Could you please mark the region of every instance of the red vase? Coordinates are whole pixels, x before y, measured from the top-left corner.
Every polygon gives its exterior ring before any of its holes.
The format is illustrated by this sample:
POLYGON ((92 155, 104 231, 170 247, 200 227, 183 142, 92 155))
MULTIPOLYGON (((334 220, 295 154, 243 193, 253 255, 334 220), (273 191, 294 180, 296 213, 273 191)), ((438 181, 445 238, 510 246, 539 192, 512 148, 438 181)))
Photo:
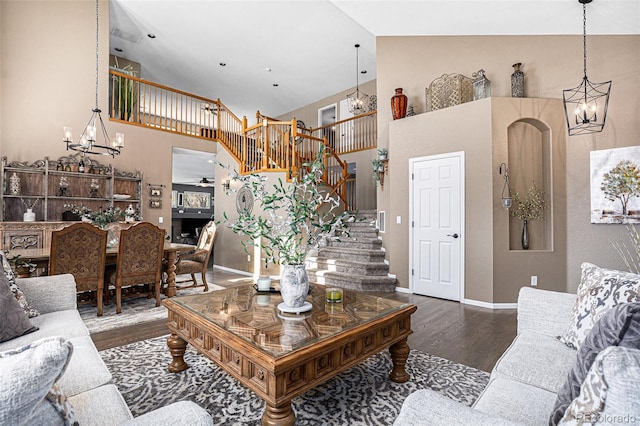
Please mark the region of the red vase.
POLYGON ((394 120, 403 118, 406 116, 407 104, 407 96, 402 93, 403 88, 395 88, 395 95, 392 96, 391 101, 391 107, 393 118, 394 120))

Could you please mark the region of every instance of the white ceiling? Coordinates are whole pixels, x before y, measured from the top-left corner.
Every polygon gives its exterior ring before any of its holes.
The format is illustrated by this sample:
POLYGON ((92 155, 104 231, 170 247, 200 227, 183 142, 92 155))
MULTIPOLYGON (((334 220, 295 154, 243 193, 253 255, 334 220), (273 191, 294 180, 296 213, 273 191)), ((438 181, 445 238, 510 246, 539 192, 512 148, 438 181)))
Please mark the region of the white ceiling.
MULTIPOLYGON (((246 115, 252 124, 257 110, 269 116, 278 116, 356 85, 356 50, 353 45, 359 42, 359 68, 368 72, 358 75, 361 83, 376 78, 376 36, 433 35, 582 34, 582 5, 576 0, 301 0, 295 1, 195 0, 110 0, 110 53, 141 63, 141 78, 213 99, 219 98, 239 117, 246 115), (132 37, 132 41, 113 35, 114 28, 132 37), (146 34, 155 34, 154 40, 146 34)), ((587 34, 640 34, 640 0, 595 0, 587 6, 587 34)), ((211 174, 198 171, 200 178, 211 174)))

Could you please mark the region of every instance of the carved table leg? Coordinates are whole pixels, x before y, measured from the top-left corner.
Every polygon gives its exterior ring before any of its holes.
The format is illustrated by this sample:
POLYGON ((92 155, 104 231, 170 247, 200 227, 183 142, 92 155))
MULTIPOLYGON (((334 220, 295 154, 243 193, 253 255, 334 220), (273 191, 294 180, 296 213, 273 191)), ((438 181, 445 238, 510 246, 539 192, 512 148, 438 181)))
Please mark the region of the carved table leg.
POLYGON ((390 373, 389 376, 392 381, 400 383, 404 383, 410 379, 409 374, 405 370, 405 366, 410 350, 406 338, 392 345, 389 349, 393 364, 393 368, 390 373))
POLYGON ((166 253, 167 267, 167 286, 165 291, 165 295, 170 298, 176 296, 176 273, 175 275, 176 268, 175 263, 177 256, 177 251, 170 251, 166 253))
POLYGON ((279 407, 274 407, 267 403, 266 405, 266 409, 262 417, 261 425, 266 426, 295 426, 295 414, 289 401, 285 404, 279 407))
POLYGON ((170 372, 175 373, 185 370, 188 366, 185 362, 183 358, 187 347, 187 342, 177 335, 172 333, 167 341, 167 345, 169 348, 173 361, 169 364, 168 369, 170 372))

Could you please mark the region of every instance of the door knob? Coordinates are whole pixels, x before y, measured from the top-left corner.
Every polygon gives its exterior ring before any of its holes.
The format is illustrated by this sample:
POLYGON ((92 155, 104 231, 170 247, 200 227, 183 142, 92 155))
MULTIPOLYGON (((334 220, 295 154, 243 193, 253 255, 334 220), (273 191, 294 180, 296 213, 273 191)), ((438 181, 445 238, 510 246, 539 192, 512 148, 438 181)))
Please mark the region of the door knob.
POLYGON ((454 238, 455 239, 459 237, 460 236, 456 233, 452 234, 447 234, 447 236, 450 236, 454 238))

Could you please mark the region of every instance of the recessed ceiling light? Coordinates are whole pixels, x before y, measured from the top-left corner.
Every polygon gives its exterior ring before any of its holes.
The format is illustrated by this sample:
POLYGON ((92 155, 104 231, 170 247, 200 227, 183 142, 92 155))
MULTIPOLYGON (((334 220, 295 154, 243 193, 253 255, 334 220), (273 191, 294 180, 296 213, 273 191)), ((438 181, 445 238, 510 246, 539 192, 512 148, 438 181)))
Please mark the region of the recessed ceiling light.
POLYGON ((362 70, 361 73, 361 74, 365 74, 368 72, 366 70, 362 70))
POLYGON ((222 67, 225 67, 226 65, 226 63, 222 62, 221 62, 218 64, 222 67))
POLYGON ((277 83, 273 83, 274 88, 275 87, 278 87, 280 85, 277 83))
POLYGON ((264 69, 267 71, 265 72, 271 72, 272 70, 272 69, 268 67, 264 69))
POLYGON ((151 33, 147 34, 148 37, 152 39, 155 39, 156 37, 156 35, 151 33))
POLYGON ((124 50, 121 48, 117 47, 113 49, 118 52, 122 52, 124 50))

